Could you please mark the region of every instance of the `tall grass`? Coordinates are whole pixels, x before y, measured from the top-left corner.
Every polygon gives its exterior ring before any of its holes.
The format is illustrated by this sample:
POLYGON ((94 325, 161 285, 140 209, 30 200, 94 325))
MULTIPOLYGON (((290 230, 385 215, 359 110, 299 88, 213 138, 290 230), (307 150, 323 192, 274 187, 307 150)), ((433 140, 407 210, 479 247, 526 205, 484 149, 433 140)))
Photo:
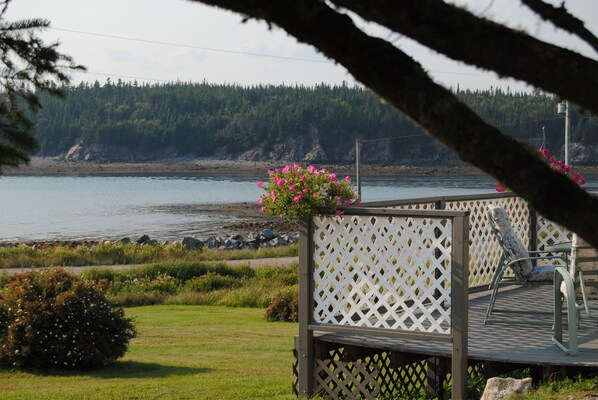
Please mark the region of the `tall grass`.
POLYGON ((205 249, 201 251, 188 250, 180 244, 175 244, 140 246, 136 244, 112 243, 105 243, 92 246, 83 245, 72 247, 59 245, 42 248, 35 248, 25 245, 0 248, 0 268, 21 268, 59 266, 82 266, 153 263, 178 260, 189 261, 215 261, 296 256, 298 249, 297 244, 279 247, 252 249, 228 250, 205 249))
POLYGON ((107 287, 107 296, 114 302, 123 306, 134 306, 160 304, 221 305, 234 307, 267 308, 276 295, 286 288, 298 284, 298 265, 265 267, 254 270, 247 265, 231 266, 221 262, 191 261, 176 261, 159 263, 123 270, 118 270, 99 268, 91 268, 81 274, 83 279, 94 281, 103 287, 107 287))

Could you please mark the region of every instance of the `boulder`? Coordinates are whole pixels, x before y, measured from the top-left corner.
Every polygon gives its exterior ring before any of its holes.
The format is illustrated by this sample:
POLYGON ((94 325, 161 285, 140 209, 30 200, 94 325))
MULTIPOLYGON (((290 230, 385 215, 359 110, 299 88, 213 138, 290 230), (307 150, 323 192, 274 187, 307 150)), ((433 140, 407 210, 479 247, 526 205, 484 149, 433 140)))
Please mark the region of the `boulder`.
POLYGON ((210 236, 204 241, 204 245, 207 247, 212 249, 220 247, 222 244, 222 239, 218 236, 210 236))
POLYGON ((204 244, 201 240, 193 238, 194 237, 184 237, 182 241, 182 246, 189 250, 200 250, 203 248, 204 244))
POLYGON ((517 394, 517 396, 522 396, 532 390, 532 378, 519 379, 509 378, 502 378, 496 377, 488 379, 485 389, 481 398, 483 400, 508 399, 517 394))
POLYGON ((148 235, 144 234, 136 240, 136 243, 141 244, 142 244, 150 240, 150 237, 148 235))
POLYGON ((264 241, 269 241, 273 239, 278 236, 274 233, 274 232, 269 229, 265 229, 261 231, 260 236, 264 238, 264 241))
POLYGON ((236 239, 229 238, 223 244, 226 249, 235 249, 239 248, 244 244, 242 243, 244 242, 235 240, 236 239))
POLYGON ((124 244, 126 244, 131 243, 131 239, 129 237, 125 237, 121 239, 120 238, 120 242, 124 244))
POLYGON ((281 237, 275 237, 275 238, 269 241, 268 240, 268 245, 271 246, 280 246, 288 244, 286 240, 281 237))

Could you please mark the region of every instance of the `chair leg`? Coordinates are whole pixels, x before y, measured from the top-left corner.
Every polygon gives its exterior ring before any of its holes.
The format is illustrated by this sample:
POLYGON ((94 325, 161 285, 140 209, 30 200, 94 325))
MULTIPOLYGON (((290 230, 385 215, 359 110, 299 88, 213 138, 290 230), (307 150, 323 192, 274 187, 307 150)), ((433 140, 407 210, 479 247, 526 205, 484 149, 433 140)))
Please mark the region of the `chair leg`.
POLYGON ((499 265, 498 272, 495 273, 489 287, 492 291, 485 317, 484 324, 486 324, 489 318, 492 313, 495 303, 499 286, 500 281, 505 272, 506 267, 503 265, 504 259, 504 255, 502 255, 499 261, 499 265))

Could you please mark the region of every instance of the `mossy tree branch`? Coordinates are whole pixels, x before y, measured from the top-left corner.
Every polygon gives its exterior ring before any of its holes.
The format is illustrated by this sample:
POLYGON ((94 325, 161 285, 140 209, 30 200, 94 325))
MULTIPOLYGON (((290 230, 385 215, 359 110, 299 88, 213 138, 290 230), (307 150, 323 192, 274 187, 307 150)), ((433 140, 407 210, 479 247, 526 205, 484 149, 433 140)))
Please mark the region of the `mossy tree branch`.
POLYGON ((320 0, 194 0, 231 10, 278 25, 300 41, 310 44, 346 68, 354 77, 379 94, 425 129, 430 134, 456 152, 461 159, 480 168, 498 179, 528 201, 540 212, 547 217, 578 233, 589 242, 598 247, 598 201, 567 178, 553 171, 532 152, 486 123, 446 89, 434 83, 418 63, 386 41, 369 36, 355 26, 349 17, 334 10, 320 0))

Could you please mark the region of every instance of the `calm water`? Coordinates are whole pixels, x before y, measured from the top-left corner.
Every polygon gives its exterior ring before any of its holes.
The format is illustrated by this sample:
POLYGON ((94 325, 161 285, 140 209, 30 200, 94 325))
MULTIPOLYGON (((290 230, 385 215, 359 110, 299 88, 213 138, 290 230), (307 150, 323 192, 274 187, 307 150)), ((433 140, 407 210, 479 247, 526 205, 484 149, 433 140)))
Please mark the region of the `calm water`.
MULTIPOLYGON (((236 221, 234 217, 213 216, 194 213, 173 213, 163 206, 242 202, 255 203, 262 191, 255 184, 261 177, 164 176, 1 176, 0 181, 0 241, 63 239, 112 239, 128 236, 135 238, 145 233, 156 239, 179 239, 186 235, 201 237, 213 232, 221 224, 236 221)), ((494 192, 494 180, 481 176, 404 176, 400 177, 364 177, 362 183, 362 193, 364 201, 370 201, 457 194, 494 192)), ((598 189, 598 179, 590 179, 589 189, 598 189)))

